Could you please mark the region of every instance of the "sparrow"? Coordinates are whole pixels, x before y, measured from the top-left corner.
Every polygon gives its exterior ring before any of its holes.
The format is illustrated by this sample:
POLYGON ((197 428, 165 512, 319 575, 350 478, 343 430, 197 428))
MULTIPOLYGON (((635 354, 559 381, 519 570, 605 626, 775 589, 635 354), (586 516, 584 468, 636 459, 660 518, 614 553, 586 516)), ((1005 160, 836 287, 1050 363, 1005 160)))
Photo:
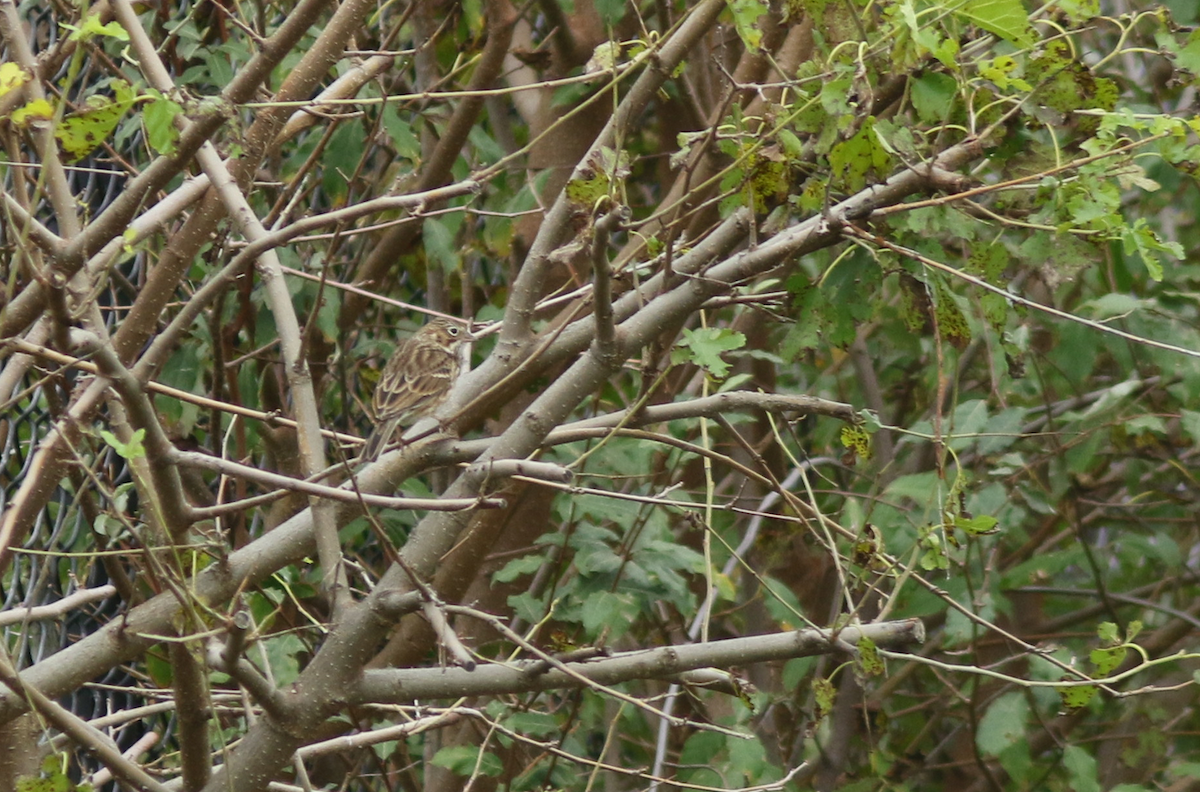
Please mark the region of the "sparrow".
POLYGON ((364 458, 369 461, 377 458, 399 426, 411 424, 434 413, 449 393, 461 370, 460 348, 472 337, 465 328, 447 319, 435 317, 408 339, 400 343, 384 368, 372 398, 375 427, 365 447, 364 458))

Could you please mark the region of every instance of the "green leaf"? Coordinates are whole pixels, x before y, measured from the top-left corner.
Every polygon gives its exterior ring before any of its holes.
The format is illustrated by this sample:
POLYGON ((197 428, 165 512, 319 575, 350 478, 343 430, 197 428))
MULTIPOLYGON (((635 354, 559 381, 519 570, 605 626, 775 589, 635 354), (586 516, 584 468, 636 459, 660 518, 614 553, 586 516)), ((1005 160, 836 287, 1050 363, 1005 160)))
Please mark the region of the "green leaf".
POLYGON ((969 0, 954 12, 980 27, 1021 47, 1031 46, 1034 38, 1027 14, 1021 0, 969 0))
POLYGON ((1174 45, 1174 37, 1164 36, 1163 38, 1171 42, 1168 46, 1175 51, 1175 59, 1180 67, 1195 75, 1200 76, 1200 30, 1194 30, 1190 34, 1186 43, 1182 48, 1175 49, 1178 45, 1174 45))
POLYGON ((547 561, 542 555, 529 555, 512 560, 493 575, 493 581, 500 583, 509 583, 524 575, 536 573, 547 561))
POLYGON ((1074 792, 1100 792, 1101 787, 1098 781, 1096 760, 1085 749, 1072 745, 1067 745, 1063 751, 1062 762, 1068 773, 1069 781, 1069 788, 1074 792))
POLYGON ((1099 688, 1093 685, 1082 685, 1078 686, 1062 687, 1058 689, 1064 711, 1071 712, 1083 708, 1093 699, 1098 692, 1099 688))
POLYGON ((528 711, 514 713, 505 720, 505 725, 509 728, 523 734, 538 736, 550 735, 557 731, 558 725, 554 717, 548 713, 528 711))
POLYGON ((768 13, 768 4, 763 0, 726 0, 733 15, 736 31, 749 51, 757 52, 761 45, 762 37, 762 32, 757 25, 759 19, 768 13))
POLYGON ((478 772, 486 776, 495 777, 501 773, 503 766, 499 758, 493 754, 485 752, 480 756, 481 749, 477 746, 459 745, 442 748, 437 752, 432 761, 435 766, 446 768, 457 775, 468 777, 474 774, 478 767, 478 772))
POLYGON ((781 677, 781 682, 783 689, 790 692, 795 690, 802 680, 810 674, 815 666, 815 659, 810 657, 796 658, 786 661, 781 677))
POLYGON ((972 335, 971 329, 952 292, 940 280, 936 280, 934 314, 937 329, 945 340, 960 350, 964 349, 970 342, 972 335))
POLYGON ((514 611, 514 615, 528 622, 537 623, 546 613, 546 603, 526 591, 508 598, 507 603, 514 611))
POLYGON ((158 154, 169 155, 174 152, 179 132, 174 123, 175 119, 184 113, 184 108, 176 102, 162 95, 156 95, 142 110, 142 120, 146 131, 147 141, 153 150, 158 154))
POLYGON ((568 200, 578 208, 591 211, 599 199, 607 195, 619 193, 625 178, 630 172, 630 156, 623 150, 619 152, 605 146, 587 161, 586 165, 578 170, 578 175, 570 180, 564 189, 568 200))
POLYGON ((100 433, 103 440, 123 458, 129 460, 144 458, 146 454, 142 442, 145 435, 145 428, 134 431, 129 443, 123 443, 110 431, 101 428, 100 433))
POLYGON ((687 738, 680 755, 680 766, 704 766, 712 762, 713 758, 721 754, 726 744, 725 736, 716 732, 708 731, 698 731, 687 738))
POLYGON ((615 27, 621 20, 625 14, 627 3, 622 0, 595 0, 594 7, 602 22, 607 28, 615 27))
POLYGON ((912 334, 924 334, 929 326, 933 312, 928 286, 907 272, 901 272, 899 276, 900 292, 900 315, 908 332, 912 334))
POLYGON ((949 115, 954 102, 957 97, 957 81, 949 75, 938 72, 929 72, 913 81, 911 97, 914 108, 922 120, 929 123, 944 121, 949 115))
POLYGON ((87 784, 74 785, 65 772, 68 761, 67 755, 54 753, 46 756, 42 761, 41 774, 37 776, 26 776, 19 778, 15 786, 17 792, 66 792, 90 790, 91 786, 87 784))
POLYGON ((765 772, 769 772, 765 749, 760 739, 727 739, 726 743, 729 756, 728 763, 728 770, 731 776, 739 778, 748 778, 759 779, 763 778, 765 772))
POLYGON ((1195 442, 1200 442, 1200 412, 1185 409, 1181 411, 1181 425, 1185 433, 1195 442))
POLYGON ((939 539, 935 537, 931 540, 927 540, 926 544, 928 548, 919 560, 921 567, 926 570, 944 570, 949 569, 950 564, 949 559, 939 539))
POLYGON ((410 123, 402 118, 394 106, 388 104, 382 112, 381 121, 384 128, 387 132, 398 155, 414 162, 420 161, 421 156, 421 148, 420 143, 413 131, 410 123))
POLYGON ((1002 295, 991 292, 987 292, 979 296, 979 302, 984 318, 992 329, 998 332, 1002 332, 1006 325, 1009 312, 1009 304, 1007 298, 1002 295))
POLYGON ((690 362, 704 369, 715 378, 722 379, 728 374, 730 364, 721 358, 722 353, 743 347, 747 338, 741 333, 724 328, 702 328, 694 330, 688 329, 683 330, 683 338, 672 352, 672 362, 676 364, 684 362, 690 362))
POLYGON ((784 129, 779 132, 778 136, 780 144, 784 152, 790 159, 795 160, 800 159, 804 153, 804 148, 802 143, 798 137, 791 131, 784 129))
POLYGON ((452 272, 457 269, 459 262, 458 252, 455 246, 454 236, 448 227, 440 218, 428 217, 423 222, 423 239, 425 251, 430 261, 439 264, 445 272, 452 272))
POLYGON ((813 680, 812 685, 816 706, 816 718, 819 720, 824 718, 832 709, 835 699, 835 689, 830 679, 819 677, 813 680))
POLYGON ((887 497, 892 498, 906 497, 919 505, 926 506, 930 504, 939 486, 939 480, 935 471, 927 471, 897 477, 887 487, 885 491, 887 497))
POLYGON ((857 647, 859 654, 858 659, 863 673, 869 676, 881 676, 885 670, 883 659, 879 655, 876 643, 864 635, 857 643, 857 647))
POLYGON ((971 535, 984 535, 998 532, 997 531, 998 520, 994 517, 986 515, 976 517, 966 518, 959 516, 954 519, 954 526, 962 530, 971 535))
POLYGON ((298 636, 285 632, 268 639, 263 642, 274 682, 280 686, 289 686, 299 677, 300 669, 300 656, 308 652, 309 648, 298 636))
POLYGON ((335 204, 340 204, 346 200, 349 192, 349 181, 358 166, 365 144, 365 134, 361 125, 349 123, 338 125, 331 135, 329 144, 324 153, 322 162, 323 170, 322 185, 330 200, 335 204))
POLYGON ((603 42, 595 47, 591 56, 587 63, 587 72, 605 72, 613 70, 621 56, 622 48, 620 42, 603 42))
POLYGON ((1162 281, 1165 272, 1158 253, 1165 253, 1177 259, 1184 259, 1184 251, 1178 242, 1162 242, 1151 228, 1145 218, 1138 218, 1132 226, 1126 226, 1122 232, 1122 241, 1124 253, 1129 256, 1135 253, 1141 258, 1151 278, 1156 281, 1162 281))
POLYGON ((855 135, 849 139, 835 145, 829 153, 830 168, 835 179, 850 192, 857 192, 865 186, 867 172, 873 172, 877 179, 881 180, 890 174, 891 158, 874 131, 874 117, 869 117, 855 135))
POLYGON ((1000 55, 986 64, 981 66, 979 72, 983 78, 992 82, 1002 91, 1013 89, 1024 92, 1032 91, 1032 86, 1019 76, 1019 65, 1015 59, 1008 55, 1000 55))
POLYGON ((1099 15, 1100 11, 1099 0, 1056 0, 1056 8, 1060 9, 1066 14, 1072 25, 1077 25, 1099 15))
POLYGON ((996 756, 1006 748, 1024 739, 1029 712, 1029 704, 1022 692, 1011 692, 1001 696, 991 704, 979 723, 976 738, 977 745, 981 752, 988 756, 996 756))
POLYGON ((64 24, 64 27, 72 31, 69 39, 73 41, 87 41, 98 36, 109 37, 122 41, 129 41, 128 32, 116 21, 111 21, 102 25, 98 12, 87 15, 78 27, 64 24))
POLYGON ((126 535, 126 528, 125 524, 105 513, 98 513, 93 522, 93 530, 98 534, 110 540, 115 540, 126 535))
POLYGON ((1117 293, 1109 293, 1083 304, 1081 310, 1090 309, 1093 319, 1100 321, 1106 321, 1118 317, 1124 317, 1137 311, 1147 309, 1154 309, 1155 305, 1154 301, 1139 299, 1133 295, 1117 293))
POLYGON ((1001 752, 997 759, 1001 766, 1017 784, 1015 788, 1024 789, 1031 789, 1031 784, 1027 783, 1035 772, 1040 771, 1040 766, 1035 769, 1028 742, 1021 741, 1010 746, 1001 752))
POLYGON ((1010 260, 1007 249, 1002 245, 987 245, 973 248, 965 268, 968 272, 979 276, 993 285, 1001 285, 1003 272, 1008 267, 1010 260))
POLYGON ((1127 647, 1122 645, 1114 647, 1093 649, 1090 653, 1090 659, 1096 670, 1095 677, 1100 678, 1107 677, 1123 662, 1127 654, 1127 647))
POLYGON ((636 613, 636 607, 631 608, 632 600, 628 595, 620 595, 610 592, 598 592, 587 597, 582 606, 582 622, 585 630, 594 635, 599 633, 604 626, 611 626, 616 628, 623 624, 629 624, 636 613))

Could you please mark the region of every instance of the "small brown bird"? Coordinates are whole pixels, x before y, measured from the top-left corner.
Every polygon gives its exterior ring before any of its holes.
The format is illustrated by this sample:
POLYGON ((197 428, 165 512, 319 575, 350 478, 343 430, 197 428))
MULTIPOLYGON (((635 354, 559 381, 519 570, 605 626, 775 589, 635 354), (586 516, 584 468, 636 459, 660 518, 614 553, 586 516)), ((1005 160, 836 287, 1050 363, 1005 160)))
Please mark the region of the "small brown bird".
POLYGON ((459 374, 461 366, 460 351, 462 345, 471 338, 466 329, 444 318, 434 318, 410 338, 400 344, 384 368, 372 398, 375 427, 365 447, 363 459, 374 460, 388 443, 399 426, 408 425, 432 414, 446 398, 459 374))

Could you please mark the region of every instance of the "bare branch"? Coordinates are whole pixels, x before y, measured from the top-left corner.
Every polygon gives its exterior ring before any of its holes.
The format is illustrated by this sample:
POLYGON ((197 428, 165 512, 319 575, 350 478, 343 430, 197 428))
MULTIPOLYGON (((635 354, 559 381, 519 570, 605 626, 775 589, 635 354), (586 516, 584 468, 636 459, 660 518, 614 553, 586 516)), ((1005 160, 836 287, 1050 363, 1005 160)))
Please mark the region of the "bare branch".
POLYGON ((65 733, 75 742, 97 756, 113 774, 141 792, 168 792, 167 788, 160 784, 136 763, 124 757, 109 738, 26 682, 12 667, 6 653, 0 655, 0 679, 12 692, 31 703, 34 709, 47 721, 65 733))
MULTIPOLYGON (((575 168, 572 178, 581 178, 584 168, 599 155, 603 147, 609 147, 633 125, 659 89, 696 43, 712 26, 725 5, 721 0, 705 0, 700 5, 690 10, 686 19, 663 44, 644 73, 638 79, 613 116, 575 168)), ((562 242, 567 232, 570 204, 564 192, 559 194, 540 227, 538 235, 512 288, 505 314, 501 343, 517 343, 528 335, 536 303, 541 296, 540 286, 544 279, 552 251, 562 242)))
POLYGON ((630 215, 628 207, 618 205, 607 212, 595 222, 592 241, 592 263, 594 282, 593 294, 597 353, 603 357, 610 358, 618 355, 618 350, 613 323, 612 304, 611 275, 608 257, 608 243, 612 232, 619 229, 628 219, 630 215))
POLYGON ((92 588, 80 589, 52 604, 25 608, 16 608, 0 612, 0 627, 21 623, 57 619, 76 609, 92 602, 106 599, 116 594, 116 588, 110 584, 92 588))
MULTIPOLYGON (((168 457, 175 463, 210 470, 256 482, 269 487, 298 492, 347 504, 364 504, 381 508, 425 510, 460 510, 480 508, 500 508, 505 505, 503 499, 489 498, 462 499, 394 497, 367 493, 358 494, 349 489, 324 485, 308 480, 297 479, 233 461, 196 452, 173 450, 168 457)), ((217 507, 197 508, 195 512, 197 516, 210 517, 218 513, 225 514, 232 508, 246 508, 235 504, 224 504, 217 507)), ((315 478, 326 478, 324 471, 315 478)))
MULTIPOLYGON (((378 702, 404 703, 417 700, 578 688, 591 683, 610 686, 637 679, 666 678, 692 670, 714 667, 719 669, 840 651, 832 642, 834 634, 826 630, 802 630, 769 635, 753 636, 624 653, 586 662, 565 664, 566 670, 546 670, 540 674, 529 675, 526 667, 533 662, 481 666, 471 672, 460 669, 418 669, 366 671, 360 684, 353 689, 352 698, 357 703, 378 702)), ((864 637, 880 646, 893 647, 909 646, 924 642, 924 630, 920 620, 911 620, 847 627, 836 634, 852 646, 864 637)))
MULTIPOLYGON (((174 449, 161 426, 155 410, 139 381, 123 366, 110 346, 86 331, 75 331, 71 338, 96 359, 103 375, 111 379, 132 419, 133 425, 145 433, 144 447, 148 464, 143 467, 153 491, 146 493, 158 506, 164 522, 163 527, 171 537, 179 538, 189 529, 195 518, 191 508, 184 498, 182 484, 175 466, 169 462, 174 449)), ((138 467, 142 467, 142 460, 137 460, 138 467)))

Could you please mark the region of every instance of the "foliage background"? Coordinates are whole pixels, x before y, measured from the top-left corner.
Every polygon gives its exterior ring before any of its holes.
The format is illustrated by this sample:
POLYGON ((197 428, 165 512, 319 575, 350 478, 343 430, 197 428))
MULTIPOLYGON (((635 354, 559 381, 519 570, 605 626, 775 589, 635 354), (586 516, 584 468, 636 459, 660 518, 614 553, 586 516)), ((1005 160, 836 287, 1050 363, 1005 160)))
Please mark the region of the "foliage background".
POLYGON ((1192 3, 857 0, 345 4, 0 4, 4 276, 0 543, 5 601, 4 739, 23 748, 4 780, 32 772, 73 783, 105 764, 138 789, 173 780, 188 788, 590 789, 650 787, 836 789, 1194 789, 1200 776, 1194 689, 1198 528, 1195 445, 1200 436, 1195 103, 1200 47, 1192 3), (480 666, 540 652, 617 651, 919 617, 926 641, 875 659, 869 645, 740 667, 712 692, 647 675, 608 688, 371 699, 363 670, 436 668, 464 660, 429 624, 444 612, 480 666), (441 417, 464 441, 427 437, 365 469, 352 466, 377 371, 426 310, 474 320, 473 365, 441 417), (440 511, 294 490, 329 464, 361 492, 452 499, 503 498, 504 508, 440 511), (125 750, 152 734, 123 766, 30 689, 39 689, 125 750), (440 599, 501 617, 493 623, 468 613, 388 604, 414 586, 409 571, 440 599), (47 621, 23 611, 102 584, 101 599, 47 621), (296 752, 350 732, 374 735, 372 746, 296 752), (764 410, 755 393, 816 398, 764 410), (220 659, 243 640, 247 670, 220 659), (502 465, 535 454, 548 467, 502 465), (642 408, 677 404, 669 419, 642 408))

